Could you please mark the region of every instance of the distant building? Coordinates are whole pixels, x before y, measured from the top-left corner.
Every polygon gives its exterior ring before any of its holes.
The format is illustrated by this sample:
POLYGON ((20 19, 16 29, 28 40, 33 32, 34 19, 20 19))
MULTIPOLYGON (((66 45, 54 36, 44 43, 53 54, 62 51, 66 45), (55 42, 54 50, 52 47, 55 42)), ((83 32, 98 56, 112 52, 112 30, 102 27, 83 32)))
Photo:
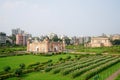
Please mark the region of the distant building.
POLYGON ((111 38, 112 41, 116 40, 120 40, 120 35, 118 34, 114 34, 116 35, 112 35, 111 38))
POLYGON ((47 38, 42 41, 36 40, 38 39, 33 40, 29 39, 31 40, 28 40, 27 45, 27 51, 32 52, 42 53, 55 52, 63 52, 65 49, 65 45, 64 41, 62 42, 57 42, 49 41, 49 39, 47 38))
POLYGON ((16 37, 16 44, 19 45, 25 45, 23 46, 27 45, 27 39, 32 36, 28 34, 17 34, 16 37))
POLYGON ((83 36, 84 43, 86 43, 90 42, 91 38, 92 37, 86 36, 84 38, 83 36))
POLYGON ((23 45, 23 35, 21 34, 17 34, 16 37, 16 44, 19 45, 23 45))
POLYGON ((12 29, 12 35, 22 34, 26 33, 24 31, 19 28, 15 29, 12 29))
POLYGON ((112 46, 111 42, 110 42, 109 38, 105 37, 92 37, 90 42, 85 44, 85 47, 107 47, 112 46))
POLYGON ((90 42, 91 38, 92 37, 86 36, 88 37, 84 36, 86 37, 77 37, 75 36, 71 38, 70 41, 71 44, 76 45, 84 44, 88 42, 90 42))
POLYGON ((6 33, 0 32, 0 44, 6 44, 6 33))

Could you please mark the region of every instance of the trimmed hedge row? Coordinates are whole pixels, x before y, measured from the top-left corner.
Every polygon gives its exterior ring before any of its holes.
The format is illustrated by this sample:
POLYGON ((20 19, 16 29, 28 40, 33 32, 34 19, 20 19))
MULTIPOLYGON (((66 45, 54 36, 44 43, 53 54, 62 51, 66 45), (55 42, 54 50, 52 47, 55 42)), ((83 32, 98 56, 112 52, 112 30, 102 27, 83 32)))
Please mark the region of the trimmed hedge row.
POLYGON ((120 57, 119 59, 116 59, 112 61, 102 65, 96 68, 91 70, 85 74, 84 80, 88 80, 89 79, 93 76, 108 68, 113 65, 119 62, 120 61, 120 57))
POLYGON ((96 63, 100 61, 102 61, 106 59, 107 59, 111 58, 109 57, 105 58, 100 58, 99 60, 99 58, 95 60, 90 61, 89 59, 89 62, 88 62, 84 64, 79 64, 75 66, 65 69, 62 73, 64 75, 66 75, 75 70, 81 69, 82 68, 96 63))
POLYGON ((107 62, 110 62, 114 60, 115 59, 117 58, 115 57, 113 58, 107 59, 103 61, 96 63, 92 65, 79 70, 74 72, 73 74, 72 72, 72 78, 73 78, 77 77, 86 72, 90 70, 95 68, 96 67, 101 66, 99 65, 103 65, 107 62))
MULTIPOLYGON (((73 67, 77 65, 77 68, 76 69, 78 69, 79 66, 80 66, 80 63, 81 65, 87 65, 82 63, 89 63, 89 66, 91 63, 90 61, 93 61, 94 59, 87 59, 87 60, 80 62, 79 61, 65 66, 58 67, 57 69, 54 69, 53 74, 59 73, 62 70, 66 68, 73 67)), ((102 57, 103 59, 106 59, 106 58, 102 57)), ((99 61, 102 59, 99 59, 99 61)), ((110 57, 107 57, 110 58, 110 57)), ((97 62, 97 59, 96 62, 97 62)), ((95 59, 96 59, 96 58, 95 59)), ((88 64, 87 64, 88 65, 88 64)), ((84 66, 83 67, 84 67, 84 66)))

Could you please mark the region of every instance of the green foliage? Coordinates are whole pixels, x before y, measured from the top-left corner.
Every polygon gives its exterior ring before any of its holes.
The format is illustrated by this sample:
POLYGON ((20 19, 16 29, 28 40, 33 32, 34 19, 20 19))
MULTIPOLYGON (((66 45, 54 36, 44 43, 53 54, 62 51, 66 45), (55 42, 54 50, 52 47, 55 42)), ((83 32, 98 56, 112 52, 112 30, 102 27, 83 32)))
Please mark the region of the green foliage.
POLYGON ((5 73, 7 74, 0 75, 0 80, 4 80, 8 78, 13 77, 15 75, 12 73, 5 73))
POLYGON ((37 63, 29 64, 28 67, 32 67, 40 64, 40 62, 35 62, 37 63))
POLYGON ((69 49, 74 51, 75 52, 83 52, 87 53, 85 52, 90 53, 110 53, 115 54, 116 53, 120 53, 120 46, 119 45, 115 46, 107 47, 95 47, 93 48, 89 47, 85 47, 81 45, 69 45, 65 47, 67 48, 65 49, 69 49))
POLYGON ((48 63, 51 63, 52 61, 52 59, 48 60, 48 63))
POLYGON ((45 72, 48 72, 52 70, 52 68, 51 67, 47 67, 46 69, 45 67, 45 72))
POLYGON ((116 80, 120 80, 120 74, 114 79, 116 80))
POLYGON ((112 41, 112 44, 115 45, 120 45, 120 40, 116 40, 112 41))
POLYGON ((12 69, 11 68, 10 66, 6 66, 5 68, 4 66, 4 71, 7 72, 8 72, 12 69))
POLYGON ((60 56, 59 61, 62 61, 64 59, 61 57, 60 56))
POLYGON ((67 56, 66 60, 67 58, 68 60, 71 59, 71 56, 67 56))
POLYGON ((13 47, 9 47, 5 46, 6 47, 0 47, 0 55, 5 55, 9 56, 10 55, 14 55, 14 52, 17 51, 25 51, 26 49, 27 48, 23 46, 19 46, 15 47, 17 46, 13 47))
POLYGON ((60 69, 55 69, 53 72, 53 74, 56 74, 60 72, 60 69))
POLYGON ((20 76, 22 75, 22 69, 19 68, 15 70, 15 75, 19 77, 20 76))
POLYGON ((19 65, 21 69, 24 69, 25 68, 25 64, 23 63, 19 65))

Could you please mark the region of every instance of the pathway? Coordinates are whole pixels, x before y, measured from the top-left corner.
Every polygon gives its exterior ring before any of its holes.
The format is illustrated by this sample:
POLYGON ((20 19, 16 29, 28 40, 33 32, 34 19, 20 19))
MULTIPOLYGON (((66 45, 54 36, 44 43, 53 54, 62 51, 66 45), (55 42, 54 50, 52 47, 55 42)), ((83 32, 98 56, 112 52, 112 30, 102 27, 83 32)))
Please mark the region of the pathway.
POLYGON ((120 73, 120 69, 114 73, 105 80, 115 80, 115 79, 120 73))

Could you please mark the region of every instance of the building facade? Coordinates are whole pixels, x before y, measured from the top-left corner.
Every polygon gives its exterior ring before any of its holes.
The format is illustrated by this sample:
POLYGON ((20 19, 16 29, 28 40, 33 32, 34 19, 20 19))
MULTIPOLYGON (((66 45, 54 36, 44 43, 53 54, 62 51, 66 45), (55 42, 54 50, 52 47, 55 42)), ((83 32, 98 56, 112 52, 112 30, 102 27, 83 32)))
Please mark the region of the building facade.
POLYGON ((19 28, 15 29, 12 29, 12 35, 22 34, 26 33, 24 31, 19 28))
POLYGON ((116 40, 120 40, 120 35, 118 34, 114 35, 112 35, 111 38, 112 41, 116 40))
POLYGON ((6 33, 0 32, 0 44, 6 44, 6 33))
POLYGON ((27 44, 27 39, 32 36, 28 34, 17 34, 16 37, 16 43, 17 45, 21 45, 26 46, 27 44))
POLYGON ((45 39, 42 41, 40 41, 36 39, 34 40, 28 40, 27 45, 27 51, 30 52, 44 53, 54 52, 58 53, 56 52, 63 52, 65 49, 65 45, 64 41, 62 42, 57 42, 49 41, 49 39, 45 39))
POLYGON ((95 37, 91 38, 91 40, 89 43, 85 44, 85 47, 107 47, 112 46, 111 42, 110 42, 109 38, 105 37, 95 37))

